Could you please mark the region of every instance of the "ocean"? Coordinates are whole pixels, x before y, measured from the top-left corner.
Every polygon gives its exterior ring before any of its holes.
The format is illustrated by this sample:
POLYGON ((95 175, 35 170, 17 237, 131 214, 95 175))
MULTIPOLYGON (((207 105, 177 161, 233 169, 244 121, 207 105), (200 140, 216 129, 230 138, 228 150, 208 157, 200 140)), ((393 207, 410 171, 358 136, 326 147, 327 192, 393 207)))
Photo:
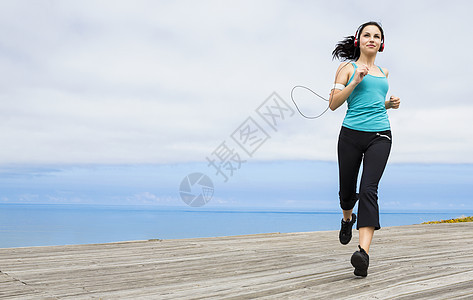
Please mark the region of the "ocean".
MULTIPOLYGON (((245 209, 203 208, 195 209, 188 207, 118 206, 102 205, 44 204, 0 204, 0 248, 78 244, 101 243, 137 240, 194 238, 278 232, 295 232, 339 230, 341 215, 341 211, 327 211, 323 212, 292 209, 245 209)), ((456 217, 473 215, 472 211, 393 212, 380 213, 381 227, 416 224, 428 221, 456 218, 456 217)))

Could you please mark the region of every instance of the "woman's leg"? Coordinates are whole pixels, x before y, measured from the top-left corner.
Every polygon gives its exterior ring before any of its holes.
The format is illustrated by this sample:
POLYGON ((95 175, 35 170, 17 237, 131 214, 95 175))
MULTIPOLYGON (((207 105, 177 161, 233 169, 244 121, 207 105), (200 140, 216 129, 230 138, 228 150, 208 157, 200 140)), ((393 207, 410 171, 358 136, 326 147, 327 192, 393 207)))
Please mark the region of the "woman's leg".
POLYGON ((370 244, 371 244, 374 233, 375 227, 371 226, 366 226, 368 227, 363 227, 359 228, 359 244, 368 254, 369 252, 370 244))
POLYGON ((353 209, 348 210, 344 210, 342 209, 343 214, 343 218, 345 221, 349 221, 351 219, 352 215, 353 209))
POLYGON ((387 138, 377 138, 368 148, 365 152, 363 160, 363 171, 360 185, 359 202, 357 229, 359 229, 359 240, 360 246, 368 253, 372 238, 375 230, 380 229, 378 199, 378 186, 388 160, 392 142, 384 140, 387 138))
POLYGON ((372 140, 368 143, 368 147, 365 151, 363 161, 363 171, 360 185, 357 228, 359 229, 359 246, 360 250, 355 252, 351 258, 351 264, 355 267, 354 274, 358 276, 366 277, 368 275, 369 259, 369 250, 375 230, 380 228, 379 220, 378 197, 378 185, 386 165, 391 147, 390 131, 389 134, 382 137, 373 133, 372 140))
POLYGON ((340 134, 338 145, 339 180, 340 188, 339 193, 340 203, 343 213, 343 218, 341 222, 341 228, 339 234, 340 243, 345 245, 349 243, 352 237, 352 228, 356 220, 356 215, 352 214, 353 209, 358 199, 357 193, 356 192, 357 180, 363 154, 362 153, 359 146, 354 141, 358 140, 356 131, 352 131, 342 127, 340 134))
POLYGON ((357 182, 358 175, 363 155, 361 150, 353 140, 356 140, 356 136, 349 136, 353 133, 342 127, 338 143, 338 154, 339 176, 339 195, 340 205, 343 211, 344 219, 348 220, 351 216, 354 207, 358 199, 358 196, 356 192, 357 182))

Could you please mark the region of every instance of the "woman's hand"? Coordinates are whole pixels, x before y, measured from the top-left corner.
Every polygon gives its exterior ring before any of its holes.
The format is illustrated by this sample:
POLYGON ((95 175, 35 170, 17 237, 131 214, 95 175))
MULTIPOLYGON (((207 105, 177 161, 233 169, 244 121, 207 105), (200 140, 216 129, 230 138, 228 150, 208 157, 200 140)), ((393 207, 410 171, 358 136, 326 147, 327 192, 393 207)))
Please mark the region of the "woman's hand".
POLYGON ((368 74, 369 70, 369 68, 365 65, 363 65, 356 68, 355 73, 353 80, 355 84, 358 84, 363 80, 364 76, 368 74))
POLYGON ((400 98, 392 95, 389 100, 385 102, 385 105, 386 109, 392 108, 394 109, 398 109, 400 105, 400 98))

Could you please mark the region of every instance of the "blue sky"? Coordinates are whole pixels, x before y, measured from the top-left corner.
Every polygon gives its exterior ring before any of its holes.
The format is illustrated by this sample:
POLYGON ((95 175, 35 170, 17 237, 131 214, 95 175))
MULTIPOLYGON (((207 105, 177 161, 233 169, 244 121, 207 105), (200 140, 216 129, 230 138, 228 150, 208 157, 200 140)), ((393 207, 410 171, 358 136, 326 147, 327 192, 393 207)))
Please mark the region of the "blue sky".
MULTIPOLYGON (((256 161, 249 161, 226 182, 204 163, 190 163, 159 165, 128 165, 48 167, 17 167, 9 169, 4 168, 0 174, 1 203, 99 204, 114 205, 146 205, 172 207, 186 205, 180 198, 178 193, 181 180, 191 172, 201 172, 207 174, 214 183, 214 197, 203 207, 207 208, 264 209, 287 209, 325 211, 334 211, 338 209, 338 201, 336 196, 338 191, 337 168, 336 162, 313 161, 256 161)), ((473 164, 411 164, 394 163, 389 165, 380 184, 379 196, 381 211, 473 211, 473 204, 471 200, 473 176, 473 164)))
MULTIPOLYGON (((394 139, 390 162, 380 188, 388 206, 416 208, 424 204, 441 209, 471 207, 473 137, 469 129, 473 110, 468 83, 471 60, 462 58, 456 51, 472 48, 471 29, 463 24, 473 7, 469 1, 440 2, 432 1, 406 1, 384 2, 360 1, 335 5, 322 1, 200 1, 5 1, 0 4, 0 85, 0 177, 2 188, 0 201, 8 203, 96 203, 182 205, 177 192, 180 181, 190 172, 204 172, 215 182, 215 194, 208 206, 266 206, 332 209, 337 190, 336 140, 346 108, 328 112, 319 119, 308 121, 295 114, 286 118, 275 131, 261 120, 255 110, 275 91, 290 105, 290 92, 293 86, 303 84, 323 95, 328 95, 338 62, 331 60, 331 52, 338 41, 354 33, 359 24, 371 20, 382 22, 386 36, 386 50, 378 56, 376 63, 390 70, 388 95, 401 96, 401 109, 389 112, 394 139), (246 162, 226 184, 208 168, 206 158, 224 141, 238 150, 230 135, 249 117, 259 121, 270 137, 251 157, 241 153, 246 162)), ((301 92, 296 98, 305 112, 315 114, 323 110, 326 103, 301 92)))

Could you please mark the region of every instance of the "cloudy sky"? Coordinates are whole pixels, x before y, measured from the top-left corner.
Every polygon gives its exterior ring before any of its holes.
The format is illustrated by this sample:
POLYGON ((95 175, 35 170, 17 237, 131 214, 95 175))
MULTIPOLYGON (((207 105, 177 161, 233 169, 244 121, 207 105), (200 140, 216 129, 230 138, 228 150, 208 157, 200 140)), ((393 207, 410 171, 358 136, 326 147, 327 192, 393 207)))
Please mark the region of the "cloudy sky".
MULTIPOLYGON (((465 23, 473 8, 470 1, 364 1, 331 3, 324 1, 46 1, 0 1, 0 141, 0 164, 4 174, 51 174, 70 166, 91 170, 100 166, 158 165, 164 168, 179 165, 179 176, 191 169, 184 166, 202 162, 224 141, 231 141, 231 135, 249 117, 258 118, 256 110, 274 91, 293 108, 289 93, 294 85, 304 85, 324 96, 328 95, 339 62, 331 60, 331 52, 338 41, 354 33, 360 24, 370 20, 381 22, 385 31, 385 51, 377 56, 377 64, 390 70, 388 95, 400 96, 402 102, 399 110, 389 111, 394 140, 390 162, 394 164, 458 164, 468 166, 473 163, 473 136, 469 127, 473 108, 469 83, 473 64, 465 52, 473 48, 472 31, 465 23)), ((249 160, 255 161, 318 161, 335 162, 337 136, 346 110, 345 106, 314 120, 307 120, 296 114, 286 118, 277 131, 265 127, 270 137, 249 160)), ((295 99, 307 114, 317 114, 325 109, 326 102, 308 93, 300 92, 295 99)), ((157 195, 142 187, 135 194, 152 199, 157 195)))

